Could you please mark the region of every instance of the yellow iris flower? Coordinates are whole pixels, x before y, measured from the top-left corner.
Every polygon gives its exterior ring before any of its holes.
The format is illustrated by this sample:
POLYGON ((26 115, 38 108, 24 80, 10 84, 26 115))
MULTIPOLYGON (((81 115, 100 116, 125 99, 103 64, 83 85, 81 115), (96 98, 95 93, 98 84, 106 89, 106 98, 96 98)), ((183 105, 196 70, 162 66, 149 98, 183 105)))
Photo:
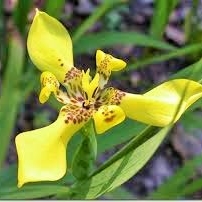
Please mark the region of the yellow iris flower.
POLYGON ((34 18, 29 32, 27 44, 29 56, 33 62, 41 72, 41 91, 39 97, 40 102, 43 103, 47 101, 52 92, 57 100, 64 104, 59 113, 57 120, 49 126, 31 131, 21 133, 16 138, 16 144, 18 156, 18 187, 21 187, 24 183, 40 181, 52 181, 57 180, 63 177, 66 171, 66 150, 68 143, 72 136, 88 122, 93 117, 96 132, 100 134, 123 121, 126 116, 132 119, 148 124, 162 127, 177 121, 185 110, 194 102, 202 96, 202 86, 198 83, 191 80, 182 79, 178 79, 166 82, 146 93, 142 95, 129 93, 110 87, 106 87, 107 82, 112 71, 118 71, 123 69, 127 65, 124 61, 116 58, 99 50, 96 53, 96 64, 97 68, 95 76, 92 79, 89 68, 86 72, 80 70, 75 67, 73 62, 72 41, 67 31, 61 23, 46 13, 36 10, 36 14, 34 18), (60 83, 66 88, 65 92, 60 89, 60 83))

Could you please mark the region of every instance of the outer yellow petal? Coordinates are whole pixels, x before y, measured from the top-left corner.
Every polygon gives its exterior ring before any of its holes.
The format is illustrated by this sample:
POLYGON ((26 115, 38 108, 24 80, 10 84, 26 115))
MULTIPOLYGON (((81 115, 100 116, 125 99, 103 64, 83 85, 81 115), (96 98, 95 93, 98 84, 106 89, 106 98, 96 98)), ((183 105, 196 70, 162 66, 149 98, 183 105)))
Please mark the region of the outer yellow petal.
POLYGON ((125 115, 122 109, 118 106, 114 105, 109 105, 111 106, 103 106, 99 108, 97 112, 95 112, 93 116, 95 123, 96 132, 99 134, 103 133, 112 127, 116 126, 117 125, 122 122, 125 118, 125 115))
POLYGON ((124 111, 127 116, 138 121, 143 122, 147 124, 158 126, 165 126, 169 124, 177 121, 185 110, 202 96, 202 85, 194 81, 183 79, 175 79, 177 80, 172 80, 164 83, 148 92, 143 95, 132 94, 128 93, 124 93, 118 90, 116 94, 116 98, 112 103, 116 101, 124 111), (121 94, 121 96, 118 95, 121 94))
POLYGON ((72 43, 71 39, 67 31, 63 25, 58 21, 54 18, 43 12, 36 10, 36 14, 33 20, 28 36, 27 46, 29 54, 34 64, 42 71, 49 71, 53 73, 62 84, 65 77, 65 73, 71 68, 73 67, 73 62, 72 43))
POLYGON ((18 187, 20 187, 25 183, 29 182, 44 181, 52 181, 60 179, 65 174, 66 170, 66 146, 73 134, 81 128, 88 119, 82 119, 82 121, 78 121, 79 117, 73 117, 80 113, 78 108, 70 105, 62 108, 59 116, 57 120, 49 126, 39 129, 22 133, 16 137, 16 144, 18 156, 18 187))

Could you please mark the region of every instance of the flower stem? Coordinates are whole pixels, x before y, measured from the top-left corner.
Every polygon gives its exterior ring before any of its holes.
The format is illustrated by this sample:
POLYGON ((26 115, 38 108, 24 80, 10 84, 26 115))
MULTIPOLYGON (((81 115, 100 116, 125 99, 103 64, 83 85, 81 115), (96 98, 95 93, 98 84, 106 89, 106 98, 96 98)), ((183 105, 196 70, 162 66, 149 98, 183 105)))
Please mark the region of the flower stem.
POLYGON ((83 139, 77 149, 75 153, 73 158, 71 167, 72 173, 77 180, 78 181, 84 180, 85 179, 91 174, 94 163, 96 159, 97 153, 97 142, 96 140, 94 128, 92 120, 91 120, 81 129, 81 133, 83 134, 83 139))

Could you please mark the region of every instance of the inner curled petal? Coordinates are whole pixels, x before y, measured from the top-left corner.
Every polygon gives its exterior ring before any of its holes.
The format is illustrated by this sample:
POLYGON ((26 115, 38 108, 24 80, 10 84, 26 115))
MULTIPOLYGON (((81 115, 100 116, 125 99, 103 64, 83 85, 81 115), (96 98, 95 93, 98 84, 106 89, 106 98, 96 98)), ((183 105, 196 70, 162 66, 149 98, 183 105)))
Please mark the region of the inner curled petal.
POLYGON ((51 93, 52 92, 56 95, 59 88, 59 83, 57 79, 51 72, 46 71, 41 74, 40 82, 41 80, 41 91, 39 96, 39 100, 41 103, 45 103, 48 100, 51 93))
POLYGON ((111 55, 107 54, 100 50, 97 50, 96 54, 96 58, 97 74, 98 72, 101 76, 100 83, 100 87, 103 88, 108 81, 109 78, 111 74, 111 71, 119 71, 124 68, 125 68, 126 64, 123 60, 116 58, 111 55))

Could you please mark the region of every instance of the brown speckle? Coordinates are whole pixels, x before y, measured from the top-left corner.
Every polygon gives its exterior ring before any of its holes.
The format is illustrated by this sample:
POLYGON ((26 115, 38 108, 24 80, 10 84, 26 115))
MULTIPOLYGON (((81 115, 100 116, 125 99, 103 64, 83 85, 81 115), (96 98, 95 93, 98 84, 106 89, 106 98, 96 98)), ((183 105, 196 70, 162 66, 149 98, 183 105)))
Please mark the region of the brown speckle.
POLYGON ((106 122, 112 122, 115 117, 115 115, 112 116, 105 119, 103 120, 106 122))

